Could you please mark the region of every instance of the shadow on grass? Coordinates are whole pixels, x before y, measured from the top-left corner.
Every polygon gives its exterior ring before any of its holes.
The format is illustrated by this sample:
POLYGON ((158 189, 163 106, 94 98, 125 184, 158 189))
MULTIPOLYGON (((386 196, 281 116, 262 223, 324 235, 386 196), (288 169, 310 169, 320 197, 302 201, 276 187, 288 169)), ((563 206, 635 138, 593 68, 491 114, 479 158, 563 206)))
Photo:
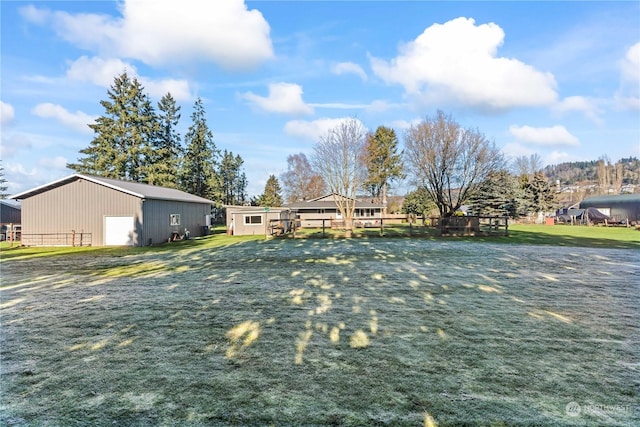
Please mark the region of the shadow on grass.
POLYGON ((161 253, 182 250, 190 250, 207 249, 239 244, 262 239, 264 238, 260 236, 228 236, 221 234, 216 234, 205 237, 141 247, 38 247, 14 246, 4 245, 0 246, 0 261, 17 260, 42 257, 75 255, 96 256, 104 256, 119 257, 131 255, 154 253, 161 253))
POLYGON ((619 249, 640 249, 640 233, 629 229, 629 233, 638 233, 637 240, 626 240, 593 236, 576 235, 572 233, 560 234, 549 234, 534 231, 511 229, 508 237, 493 239, 487 239, 487 241, 535 245, 561 246, 564 247, 585 247, 596 248, 619 249))

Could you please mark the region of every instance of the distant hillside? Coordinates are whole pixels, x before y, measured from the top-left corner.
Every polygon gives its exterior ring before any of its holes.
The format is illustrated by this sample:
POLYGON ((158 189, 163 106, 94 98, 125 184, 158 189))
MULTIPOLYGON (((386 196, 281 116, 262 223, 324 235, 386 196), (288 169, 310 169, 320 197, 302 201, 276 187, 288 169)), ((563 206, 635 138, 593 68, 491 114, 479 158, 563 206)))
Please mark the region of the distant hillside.
POLYGON ((603 179, 616 176, 621 172, 621 184, 627 184, 640 185, 640 160, 634 157, 622 159, 612 164, 607 159, 590 161, 576 162, 567 162, 545 167, 543 171, 550 183, 554 184, 559 180, 561 186, 583 184, 599 184, 603 179))

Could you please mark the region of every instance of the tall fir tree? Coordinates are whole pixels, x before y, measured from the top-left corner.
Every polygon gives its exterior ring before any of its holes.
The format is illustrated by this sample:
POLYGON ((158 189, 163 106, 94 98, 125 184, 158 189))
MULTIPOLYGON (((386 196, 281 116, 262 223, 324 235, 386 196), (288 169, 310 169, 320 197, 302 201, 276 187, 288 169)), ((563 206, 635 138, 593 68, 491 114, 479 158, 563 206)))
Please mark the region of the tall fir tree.
POLYGON ((394 130, 383 126, 379 126, 374 133, 368 135, 365 148, 364 160, 367 167, 367 176, 364 187, 376 201, 381 202, 386 205, 386 195, 388 185, 394 180, 402 178, 402 154, 398 152, 398 139, 394 130))
POLYGON ((174 188, 178 187, 178 173, 180 165, 182 153, 181 138, 176 129, 181 116, 180 111, 181 107, 177 106, 175 100, 170 93, 167 93, 158 104, 157 125, 156 131, 158 135, 152 141, 153 144, 148 153, 148 164, 146 180, 150 184, 174 188))
POLYGON ((9 195, 7 192, 8 186, 6 185, 7 181, 5 177, 4 170, 4 169, 1 164, 1 159, 0 161, 0 199, 5 199, 9 197, 9 195))
POLYGON ((187 192, 201 197, 210 198, 215 197, 214 190, 215 183, 214 181, 215 177, 214 172, 217 161, 218 153, 213 140, 213 135, 207 124, 205 116, 205 110, 201 98, 198 97, 194 104, 194 110, 191 117, 192 123, 185 136, 186 150, 183 159, 179 176, 180 188, 187 192))
POLYGON ((107 92, 108 100, 100 101, 106 112, 89 126, 94 132, 95 136, 88 147, 79 151, 84 156, 79 158, 78 163, 70 163, 67 167, 78 172, 113 178, 141 182, 147 181, 145 175, 148 164, 148 155, 151 144, 156 136, 157 118, 150 100, 143 87, 136 77, 132 78, 125 71, 114 78, 114 83, 107 92))
POLYGON ((240 155, 234 155, 231 151, 224 150, 220 164, 216 176, 217 185, 216 198, 221 201, 223 205, 241 205, 245 203, 247 198, 246 192, 247 182, 246 176, 242 168, 244 162, 240 155))
POLYGON ((265 185, 263 194, 258 197, 256 201, 256 205, 267 207, 282 206, 283 200, 281 194, 281 188, 278 180, 275 175, 270 175, 265 185))

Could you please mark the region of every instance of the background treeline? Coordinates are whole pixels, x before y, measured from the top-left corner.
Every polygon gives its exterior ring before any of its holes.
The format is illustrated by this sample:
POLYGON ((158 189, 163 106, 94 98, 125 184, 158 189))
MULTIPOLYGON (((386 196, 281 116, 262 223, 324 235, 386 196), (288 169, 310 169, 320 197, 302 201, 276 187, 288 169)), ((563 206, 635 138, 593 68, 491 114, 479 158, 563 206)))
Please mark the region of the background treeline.
MULTIPOLYGON (((95 136, 75 163, 67 164, 70 169, 82 173, 179 189, 212 200, 218 209, 225 205, 246 205, 275 206, 312 199, 331 192, 346 196, 350 200, 365 196, 387 207, 386 211, 429 215, 435 209, 441 216, 458 215, 463 205, 473 214, 492 215, 527 216, 555 210, 563 204, 563 186, 591 184, 590 194, 618 194, 640 184, 640 161, 634 157, 612 163, 606 156, 594 161, 565 163, 543 167, 539 155, 523 156, 507 162, 498 148, 476 130, 462 128, 452 117, 440 112, 405 131, 403 149, 394 130, 383 126, 370 133, 358 120, 349 120, 321 137, 309 160, 303 152, 287 156, 287 171, 280 176, 269 175, 263 194, 253 197, 247 194, 248 184, 241 156, 216 146, 202 100, 196 98, 184 140, 177 130, 182 110, 169 92, 155 105, 138 80, 125 72, 114 78, 114 82, 107 92, 107 99, 99 102, 105 112, 89 125, 95 136), (415 190, 406 194, 402 204, 387 199, 387 193, 394 194, 393 187, 397 183, 410 184, 415 190)), ((346 217, 353 212, 353 206, 344 206, 346 217)), ((4 193, 4 181, 0 180, 0 189, 4 193)))
POLYGON ((624 158, 613 163, 605 157, 598 160, 575 162, 566 162, 554 165, 549 165, 543 168, 543 172, 547 178, 553 183, 559 180, 560 185, 597 184, 608 174, 611 182, 619 178, 621 184, 627 184, 640 185, 640 160, 634 157, 624 158))

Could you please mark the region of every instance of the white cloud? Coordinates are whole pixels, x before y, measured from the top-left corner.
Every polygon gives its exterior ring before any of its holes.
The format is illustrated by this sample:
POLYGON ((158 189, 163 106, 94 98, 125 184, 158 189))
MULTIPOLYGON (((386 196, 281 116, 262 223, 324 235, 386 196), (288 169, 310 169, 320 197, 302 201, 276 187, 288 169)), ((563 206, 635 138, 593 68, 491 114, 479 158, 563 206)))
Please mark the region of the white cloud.
POLYGON ((355 63, 351 62, 342 62, 334 65, 331 70, 332 73, 337 75, 350 74, 354 74, 360 78, 361 80, 366 81, 367 79, 367 75, 361 66, 355 63))
MULTIPOLYGON (((352 118, 323 118, 310 121, 297 120, 286 122, 284 130, 286 134, 311 141, 316 142, 323 136, 327 135, 330 130, 335 128, 343 122, 347 120, 352 120, 352 118)), ((366 128, 363 124, 362 126, 366 128)))
POLYGON ((303 91, 301 86, 296 84, 280 82, 282 83, 273 83, 269 84, 269 95, 264 97, 248 92, 241 96, 259 109, 269 112, 298 115, 302 115, 313 114, 313 108, 305 103, 302 98, 303 91))
POLYGON ((567 130, 564 126, 558 125, 550 127, 537 128, 528 126, 519 126, 511 125, 509 131, 518 141, 523 142, 547 146, 566 145, 575 146, 579 145, 579 140, 567 130))
POLYGON ((475 20, 461 17, 442 24, 433 24, 414 40, 401 46, 397 57, 389 61, 371 57, 370 61, 375 74, 389 84, 403 85, 408 96, 427 101, 444 101, 460 103, 466 106, 496 110, 524 106, 545 106, 553 104, 557 98, 555 79, 552 74, 542 72, 516 59, 496 56, 498 49, 503 43, 505 34, 501 28, 493 23, 475 26, 475 20))
POLYGON ((41 103, 32 109, 32 113, 37 116, 43 118, 52 118, 58 121, 67 127, 83 133, 93 133, 92 129, 88 127, 88 124, 95 122, 96 117, 92 116, 80 111, 73 113, 70 112, 60 105, 49 103, 41 103))
POLYGON ((13 106, 7 103, 0 101, 0 123, 4 126, 10 124, 13 120, 15 116, 15 112, 13 106))
POLYGON ((178 101, 186 101, 192 98, 189 82, 185 80, 171 79, 151 79, 147 77, 139 76, 135 66, 116 58, 112 58, 106 59, 98 57, 91 57, 83 56, 72 62, 67 71, 67 77, 73 80, 92 83, 99 86, 105 87, 109 87, 113 85, 115 77, 126 71, 130 77, 137 77, 147 93, 154 99, 160 99, 169 92, 178 101))
POLYGON ((125 71, 131 75, 137 75, 136 67, 131 64, 116 58, 112 58, 106 59, 98 57, 91 57, 83 56, 72 62, 67 71, 67 77, 73 80, 84 82, 89 82, 102 87, 108 87, 112 85, 114 81, 114 77, 121 74, 125 71))
POLYGON ((636 111, 640 111, 640 41, 628 49, 624 59, 620 62, 621 72, 621 77, 620 88, 614 97, 622 108, 636 111))
POLYGON ((152 99, 160 101, 159 100, 168 93, 171 93, 172 97, 177 101, 187 101, 192 99, 191 90, 188 80, 166 79, 154 80, 144 77, 140 77, 140 81, 152 99))
POLYGON ((35 24, 51 24, 57 33, 66 40, 83 49, 96 50, 103 55, 134 58, 152 65, 163 65, 199 61, 210 61, 229 69, 242 69, 253 68, 274 56, 270 35, 270 26, 258 10, 249 10, 242 0, 209 1, 193 0, 156 0, 152 3, 145 0, 124 0, 120 5, 121 17, 92 14, 72 14, 64 12, 54 12, 29 6, 21 9, 23 16, 35 24))
POLYGON ((566 98, 554 105, 552 109, 561 114, 573 111, 581 112, 595 124, 602 125, 603 121, 600 115, 604 112, 598 107, 596 99, 595 100, 580 96, 571 96, 566 98))

